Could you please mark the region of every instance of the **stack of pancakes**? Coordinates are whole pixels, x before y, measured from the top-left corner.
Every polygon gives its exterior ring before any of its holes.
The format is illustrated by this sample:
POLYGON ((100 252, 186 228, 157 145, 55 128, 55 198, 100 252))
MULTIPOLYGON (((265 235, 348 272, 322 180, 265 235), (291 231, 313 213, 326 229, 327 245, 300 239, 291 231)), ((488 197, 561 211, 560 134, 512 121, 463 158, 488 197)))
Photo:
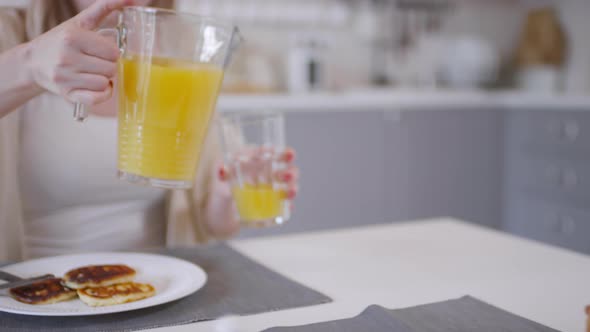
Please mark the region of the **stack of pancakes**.
POLYGON ((70 300, 77 297, 89 306, 105 306, 136 301, 155 295, 155 290, 152 285, 133 282, 137 271, 125 265, 93 265, 78 268, 68 271, 63 278, 55 278, 11 289, 10 294, 16 300, 29 304, 50 304, 70 300))

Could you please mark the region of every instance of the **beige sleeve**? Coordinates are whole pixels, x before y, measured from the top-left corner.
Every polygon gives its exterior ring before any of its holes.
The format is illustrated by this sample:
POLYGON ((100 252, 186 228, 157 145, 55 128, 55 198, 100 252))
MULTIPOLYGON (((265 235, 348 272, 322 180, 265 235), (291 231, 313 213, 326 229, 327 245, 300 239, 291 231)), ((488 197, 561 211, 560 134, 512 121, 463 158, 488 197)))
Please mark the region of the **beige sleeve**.
POLYGON ((0 52, 5 51, 15 46, 24 42, 26 34, 25 31, 24 14, 22 11, 15 9, 0 9, 0 52))
MULTIPOLYGON (((0 260, 18 260, 23 258, 22 245, 23 232, 22 227, 22 214, 18 181, 18 139, 19 119, 17 111, 0 119, 0 260)), ((22 43, 25 39, 24 19, 22 13, 16 10, 6 9, 0 9, 0 53, 22 43)))

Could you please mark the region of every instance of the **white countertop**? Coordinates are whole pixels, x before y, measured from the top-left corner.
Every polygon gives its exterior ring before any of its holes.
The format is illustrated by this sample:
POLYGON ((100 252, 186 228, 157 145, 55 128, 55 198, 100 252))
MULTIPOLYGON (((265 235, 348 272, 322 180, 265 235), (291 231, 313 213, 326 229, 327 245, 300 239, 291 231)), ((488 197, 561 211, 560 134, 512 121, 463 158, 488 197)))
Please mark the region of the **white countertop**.
POLYGON ((519 109, 542 110, 590 110, 590 96, 532 94, 514 92, 454 91, 430 91, 374 89, 376 90, 358 90, 340 93, 287 94, 265 95, 222 95, 219 100, 218 109, 222 111, 247 111, 274 110, 291 112, 296 111, 341 111, 390 110, 406 111, 410 110, 463 109, 503 109, 510 110, 519 109))
POLYGON ((451 219, 438 219, 427 221, 381 225, 358 228, 236 241, 233 246, 274 270, 311 287, 333 298, 333 303, 235 318, 230 321, 220 320, 154 330, 159 331, 257 331, 279 325, 296 325, 344 318, 356 315, 371 304, 379 304, 392 309, 457 298, 467 294, 509 311, 562 331, 580 332, 585 330, 585 305, 590 304, 590 257, 550 246, 526 240, 451 219), (232 330, 220 329, 230 323, 238 328, 232 330))

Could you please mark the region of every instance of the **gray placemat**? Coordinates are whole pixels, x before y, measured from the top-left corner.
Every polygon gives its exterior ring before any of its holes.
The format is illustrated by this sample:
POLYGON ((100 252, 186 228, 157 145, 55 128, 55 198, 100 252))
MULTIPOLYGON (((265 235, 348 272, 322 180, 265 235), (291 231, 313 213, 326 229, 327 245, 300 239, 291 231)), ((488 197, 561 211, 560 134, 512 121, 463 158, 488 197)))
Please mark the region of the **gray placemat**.
POLYGON ((476 331, 481 332, 557 332, 555 330, 495 307, 469 296, 458 299, 452 300, 402 309, 390 310, 374 305, 369 307, 359 315, 353 318, 302 326, 270 328, 264 332, 288 332, 292 331, 303 332, 355 332, 360 331, 383 332, 468 332, 476 331))
POLYGON ((75 331, 80 332, 93 331, 129 331, 185 324, 199 321, 215 319, 225 315, 246 315, 319 304, 330 302, 330 298, 298 283, 294 282, 248 258, 226 245, 215 245, 202 248, 185 248, 158 250, 149 252, 173 256, 196 263, 208 273, 208 280, 205 286, 197 292, 183 299, 154 307, 121 313, 97 316, 73 317, 39 317, 0 313, 0 331, 75 331))
POLYGON ((413 329, 401 322, 392 319, 391 313, 387 309, 373 304, 356 317, 345 319, 311 324, 302 326, 280 327, 270 328, 262 332, 290 332, 294 331, 299 332, 388 332, 414 332, 413 329))
POLYGON ((394 310, 390 310, 394 318, 408 325, 413 327, 414 331, 429 332, 439 332, 454 331, 458 332, 467 331, 496 332, 555 332, 557 331, 542 325, 493 306, 469 296, 466 296, 459 299, 441 302, 409 308, 394 310))

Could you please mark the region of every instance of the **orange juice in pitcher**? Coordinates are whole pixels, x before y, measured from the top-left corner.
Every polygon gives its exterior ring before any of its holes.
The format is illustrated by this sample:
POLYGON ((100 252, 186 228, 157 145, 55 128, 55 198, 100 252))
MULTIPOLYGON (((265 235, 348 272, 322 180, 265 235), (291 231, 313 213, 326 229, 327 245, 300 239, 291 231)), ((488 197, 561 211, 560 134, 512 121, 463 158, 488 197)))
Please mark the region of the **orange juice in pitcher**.
POLYGON ((219 68, 209 64, 201 64, 162 58, 152 58, 148 60, 133 58, 121 58, 119 62, 119 134, 118 147, 119 151, 118 166, 119 171, 148 178, 164 180, 192 181, 216 102, 224 72, 219 68))

